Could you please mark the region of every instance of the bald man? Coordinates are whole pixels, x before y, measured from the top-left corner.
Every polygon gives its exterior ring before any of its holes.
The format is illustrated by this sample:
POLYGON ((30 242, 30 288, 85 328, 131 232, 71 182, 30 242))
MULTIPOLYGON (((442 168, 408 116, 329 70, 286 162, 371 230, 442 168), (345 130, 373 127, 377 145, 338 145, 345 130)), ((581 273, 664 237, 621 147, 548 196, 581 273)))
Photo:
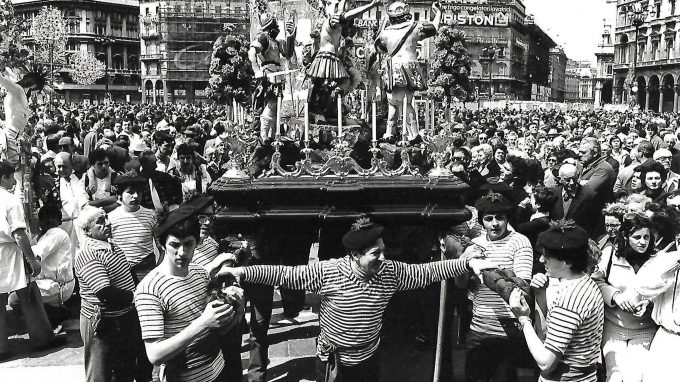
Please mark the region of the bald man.
POLYGON ((79 235, 73 223, 74 220, 78 218, 81 209, 87 204, 89 199, 84 187, 73 172, 72 157, 68 152, 61 152, 56 155, 54 162, 58 175, 58 183, 57 187, 62 215, 62 223, 61 228, 66 231, 71 239, 71 256, 73 257, 78 247, 79 240, 78 239, 79 235))
POLYGON ((559 197, 550 213, 550 217, 555 220, 563 219, 564 218, 573 220, 588 232, 591 237, 595 237, 595 230, 601 218, 601 208, 595 208, 598 201, 596 192, 591 187, 584 187, 579 184, 579 172, 577 166, 570 164, 563 164, 559 169, 557 181, 559 185, 551 190, 559 197))

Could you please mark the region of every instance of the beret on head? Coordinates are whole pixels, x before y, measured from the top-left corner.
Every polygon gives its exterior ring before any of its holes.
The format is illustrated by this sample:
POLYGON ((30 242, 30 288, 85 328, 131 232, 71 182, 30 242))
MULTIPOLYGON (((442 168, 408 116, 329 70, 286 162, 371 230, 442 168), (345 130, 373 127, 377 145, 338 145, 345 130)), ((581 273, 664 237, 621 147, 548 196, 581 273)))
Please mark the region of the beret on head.
POLYGON ((136 171, 130 170, 116 177, 114 181, 113 180, 113 185, 118 186, 122 186, 124 187, 130 185, 141 185, 147 183, 147 180, 139 175, 136 171))
POLYGON ((214 197, 209 195, 203 194, 198 194, 198 192, 195 196, 187 200, 182 206, 193 208, 196 213, 197 213, 204 209, 208 206, 213 204, 214 197))
POLYGON ((371 246, 377 239, 381 237, 384 230, 384 227, 378 224, 371 222, 369 218, 359 218, 352 226, 351 230, 343 236, 342 241, 343 246, 348 250, 360 250, 371 246))
POLYGON ((573 250, 585 247, 588 243, 588 234, 580 227, 575 224, 573 220, 552 221, 549 229, 538 235, 537 242, 538 246, 551 250, 573 250))
POLYGON ((160 225, 158 227, 156 231, 156 235, 161 239, 169 229, 174 226, 183 222, 196 214, 197 210, 192 206, 185 204, 167 214, 167 215, 160 225))
POLYGON ((485 214, 494 213, 504 213, 510 211, 513 207, 509 201, 505 197, 498 193, 492 192, 494 191, 490 191, 487 195, 483 196, 475 203, 475 207, 478 211, 480 216, 485 214))

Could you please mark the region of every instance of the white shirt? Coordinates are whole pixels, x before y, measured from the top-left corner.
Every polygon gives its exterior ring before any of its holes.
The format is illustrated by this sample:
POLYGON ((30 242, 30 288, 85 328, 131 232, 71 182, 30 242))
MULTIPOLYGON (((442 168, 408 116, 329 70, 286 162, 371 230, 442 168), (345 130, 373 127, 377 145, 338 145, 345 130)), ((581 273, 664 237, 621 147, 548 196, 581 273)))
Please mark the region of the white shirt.
POLYGON ((64 221, 68 221, 76 219, 79 215, 80 210, 88 203, 88 197, 78 178, 73 174, 69 177, 70 181, 66 181, 66 179, 59 177, 60 196, 62 204, 62 217, 64 221))
POLYGON ((8 293, 23 288, 27 286, 27 279, 24 266, 22 253, 13 237, 12 233, 21 228, 26 228, 23 207, 19 198, 5 189, 0 187, 0 216, 0 293, 8 293))
POLYGON ((36 245, 32 246, 33 251, 35 255, 41 257, 41 273, 35 279, 48 279, 56 281, 59 283, 64 283, 73 279, 73 260, 71 257, 71 244, 69 235, 61 228, 57 227, 48 230, 45 234, 41 236, 36 245))

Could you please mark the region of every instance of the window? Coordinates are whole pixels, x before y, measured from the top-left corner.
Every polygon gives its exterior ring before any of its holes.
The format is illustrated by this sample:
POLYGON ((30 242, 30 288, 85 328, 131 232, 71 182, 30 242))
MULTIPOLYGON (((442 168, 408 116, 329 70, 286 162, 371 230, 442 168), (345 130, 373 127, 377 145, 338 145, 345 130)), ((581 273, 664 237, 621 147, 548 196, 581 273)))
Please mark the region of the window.
POLYGON ((659 42, 657 41, 653 42, 652 41, 651 52, 651 58, 652 60, 656 60, 658 58, 659 46, 659 42))
POLYGON ((606 74, 608 75, 612 75, 613 73, 613 64, 608 64, 606 68, 606 74))
POLYGON ((655 14, 656 18, 660 18, 661 16, 661 2, 660 0, 656 2, 655 7, 655 14))
POLYGON ((665 58, 670 59, 674 57, 672 57, 672 53, 674 46, 674 40, 672 39, 667 39, 666 42, 666 53, 665 58))
POLYGON ((489 65, 488 63, 484 63, 483 65, 482 63, 482 75, 487 76, 489 75, 490 70, 489 65))
POLYGON ((644 56, 645 45, 647 44, 643 43, 640 43, 638 47, 638 61, 642 61, 644 56))
POLYGON ((670 0, 670 7, 671 5, 670 15, 675 15, 676 7, 676 0, 670 0))

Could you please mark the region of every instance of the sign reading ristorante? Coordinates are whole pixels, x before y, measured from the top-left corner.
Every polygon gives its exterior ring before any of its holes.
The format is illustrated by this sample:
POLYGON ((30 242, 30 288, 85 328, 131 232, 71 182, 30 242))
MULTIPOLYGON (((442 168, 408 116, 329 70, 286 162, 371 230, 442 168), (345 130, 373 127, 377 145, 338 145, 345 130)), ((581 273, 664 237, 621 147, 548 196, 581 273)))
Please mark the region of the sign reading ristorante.
POLYGON ((441 6, 444 14, 443 17, 443 22, 452 22, 458 25, 465 26, 491 26, 504 27, 509 25, 510 8, 505 6, 486 4, 443 3, 441 6))

